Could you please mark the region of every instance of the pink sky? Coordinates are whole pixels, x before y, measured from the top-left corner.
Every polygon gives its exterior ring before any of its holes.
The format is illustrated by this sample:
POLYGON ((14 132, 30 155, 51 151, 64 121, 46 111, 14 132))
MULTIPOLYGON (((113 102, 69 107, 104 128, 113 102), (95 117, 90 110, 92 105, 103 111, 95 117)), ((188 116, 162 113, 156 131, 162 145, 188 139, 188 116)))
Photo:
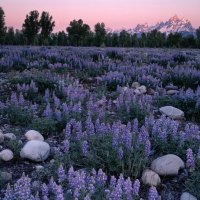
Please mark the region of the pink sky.
POLYGON ((53 17, 56 23, 56 26, 54 31, 65 30, 71 20, 81 18, 84 22, 89 24, 93 28, 94 24, 98 22, 104 22, 106 26, 112 29, 131 28, 135 27, 139 23, 143 23, 147 22, 149 25, 157 23, 159 21, 166 21, 171 17, 176 14, 181 18, 184 17, 191 21, 192 25, 196 28, 200 26, 200 0, 1 0, 0 6, 3 8, 6 16, 6 25, 21 29, 24 20, 26 15, 32 10, 37 10, 41 13, 43 10, 49 12, 53 17))

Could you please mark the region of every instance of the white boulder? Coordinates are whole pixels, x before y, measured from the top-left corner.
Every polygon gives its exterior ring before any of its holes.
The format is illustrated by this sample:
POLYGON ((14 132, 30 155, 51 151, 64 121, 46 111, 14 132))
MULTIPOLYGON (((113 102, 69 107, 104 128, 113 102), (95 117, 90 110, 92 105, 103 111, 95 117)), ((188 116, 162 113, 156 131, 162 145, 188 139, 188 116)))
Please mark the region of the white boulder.
POLYGON ((143 183, 148 185, 151 186, 155 186, 155 187, 159 185, 161 182, 161 180, 158 174, 151 170, 148 169, 144 171, 142 175, 142 181, 143 183))
POLYGON ((163 114, 164 114, 172 119, 183 119, 184 117, 184 112, 179 109, 172 106, 164 106, 166 107, 162 107, 158 110, 163 114))
POLYGON ((157 174, 165 176, 166 175, 177 175, 180 169, 185 167, 184 163, 181 158, 173 154, 167 154, 169 155, 164 155, 166 156, 159 157, 153 161, 151 165, 151 169, 157 173, 157 174))
POLYGON ((25 135, 26 139, 30 141, 31 140, 35 140, 44 141, 44 137, 37 131, 33 130, 30 130, 26 132, 25 135))
POLYGON ((28 141, 22 149, 20 153, 21 158, 25 158, 34 161, 39 162, 43 161, 47 159, 50 153, 50 147, 48 143, 42 141, 34 140, 30 140, 32 141, 28 141))
POLYGON ((0 152, 0 159, 4 161, 8 161, 12 160, 14 156, 13 157, 13 152, 11 150, 7 149, 6 149, 0 152))

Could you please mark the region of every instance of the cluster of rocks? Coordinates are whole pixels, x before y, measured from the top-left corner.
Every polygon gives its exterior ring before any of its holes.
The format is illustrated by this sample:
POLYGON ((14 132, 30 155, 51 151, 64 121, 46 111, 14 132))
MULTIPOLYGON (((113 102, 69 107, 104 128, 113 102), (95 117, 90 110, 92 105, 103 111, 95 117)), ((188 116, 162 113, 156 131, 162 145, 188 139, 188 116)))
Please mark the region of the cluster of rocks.
MULTIPOLYGON (((180 169, 182 169, 186 166, 185 165, 182 159, 179 157, 173 154, 167 154, 167 155, 156 158, 158 159, 153 160, 149 169, 144 170, 143 174, 142 175, 142 182, 147 185, 156 187, 160 185, 161 183, 161 177, 171 176, 175 176, 178 175, 180 169)), ((197 200, 197 198, 186 192, 184 192, 181 196, 180 200, 197 200)))
MULTIPOLYGON (((42 135, 37 131, 33 130, 30 130, 25 133, 25 137, 28 141, 21 150, 20 153, 20 157, 24 159, 28 159, 32 161, 39 162, 46 160, 49 156, 50 152, 50 147, 48 143, 44 141, 44 139, 42 135)), ((9 149, 5 149, 0 152, 0 159, 6 162, 12 160, 14 156, 13 152, 9 149)), ((0 133, 0 143, 3 143, 5 139, 14 140, 16 140, 16 136, 12 133, 9 133, 3 134, 1 130, 0 133)))
POLYGON ((141 86, 139 82, 133 82, 131 87, 134 89, 135 94, 139 95, 144 94, 148 93, 147 92, 147 90, 146 86, 142 85, 141 86))

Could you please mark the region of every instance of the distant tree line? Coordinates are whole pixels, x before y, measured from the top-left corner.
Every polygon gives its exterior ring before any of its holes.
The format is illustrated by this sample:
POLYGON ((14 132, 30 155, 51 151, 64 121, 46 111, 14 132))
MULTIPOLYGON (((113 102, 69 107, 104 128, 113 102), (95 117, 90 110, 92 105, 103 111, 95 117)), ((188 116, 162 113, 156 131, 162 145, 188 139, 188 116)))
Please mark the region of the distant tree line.
POLYGON ((94 27, 94 31, 92 31, 89 25, 84 23, 82 19, 76 20, 71 21, 69 25, 66 29, 66 31, 60 31, 57 33, 52 33, 55 26, 55 21, 53 21, 53 17, 47 12, 43 11, 41 17, 38 11, 34 10, 27 14, 22 26, 22 30, 15 29, 12 27, 6 27, 5 22, 5 15, 3 10, 0 6, 0 44, 7 45, 39 45, 62 46, 98 46, 105 47, 103 46, 114 47, 163 47, 186 48, 200 48, 200 26, 196 31, 196 36, 192 35, 184 36, 180 33, 171 33, 167 35, 156 30, 154 30, 148 33, 142 33, 141 35, 135 34, 131 34, 125 30, 123 30, 119 33, 115 32, 111 32, 107 31, 104 23, 97 23, 94 27))

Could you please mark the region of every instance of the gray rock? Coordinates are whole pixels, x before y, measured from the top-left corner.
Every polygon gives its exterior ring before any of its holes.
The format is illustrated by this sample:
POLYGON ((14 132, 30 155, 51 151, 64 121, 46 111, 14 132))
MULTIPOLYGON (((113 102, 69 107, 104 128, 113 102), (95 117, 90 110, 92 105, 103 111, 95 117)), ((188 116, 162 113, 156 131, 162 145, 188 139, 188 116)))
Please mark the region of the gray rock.
POLYGON ((180 92, 177 90, 169 90, 168 89, 167 94, 170 95, 178 94, 180 92))
POLYGON ((140 83, 138 82, 133 82, 131 87, 137 89, 139 86, 140 88, 140 83))
POLYGON ((197 200, 197 198, 187 192, 183 192, 185 193, 182 193, 180 200, 197 200))
POLYGON ((13 152, 11 150, 7 149, 6 149, 0 152, 0 159, 4 161, 8 161, 12 160, 14 156, 13 157, 13 152))
POLYGON ((173 154, 169 154, 158 158, 153 161, 151 165, 151 169, 157 173, 157 174, 165 176, 166 175, 177 175, 180 169, 184 168, 185 166, 184 161, 183 163, 182 159, 177 156, 173 154))
POLYGON ((0 172, 0 181, 4 182, 4 183, 12 180, 12 174, 7 172, 0 172))
POLYGON ((36 140, 32 140, 28 142, 27 142, 23 148, 22 149, 20 153, 21 158, 25 158, 34 161, 39 162, 43 161, 47 159, 50 153, 50 147, 48 143, 41 141, 36 140))
POLYGON ((158 174, 151 170, 148 170, 148 169, 144 171, 142 175, 142 181, 143 183, 148 185, 151 186, 155 186, 155 187, 159 185, 161 182, 161 180, 158 174))
POLYGON ((6 133, 5 135, 4 133, 4 138, 10 140, 16 140, 16 136, 12 133, 6 133))
POLYGON ((178 90, 178 87, 173 85, 169 85, 164 88, 167 90, 178 90))
POLYGON ((38 165, 34 167, 37 169, 35 170, 39 171, 44 169, 45 168, 41 165, 38 165))
POLYGON ((26 139, 30 141, 31 140, 35 140, 44 141, 44 139, 42 135, 37 131, 33 130, 30 130, 26 132, 25 135, 26 139))
POLYGON ((146 86, 143 85, 137 88, 142 94, 144 94, 148 91, 147 90, 146 86))
POLYGON ((183 119, 184 117, 184 112, 179 109, 172 106, 164 106, 166 107, 162 107, 158 110, 163 114, 164 114, 172 119, 183 119))

